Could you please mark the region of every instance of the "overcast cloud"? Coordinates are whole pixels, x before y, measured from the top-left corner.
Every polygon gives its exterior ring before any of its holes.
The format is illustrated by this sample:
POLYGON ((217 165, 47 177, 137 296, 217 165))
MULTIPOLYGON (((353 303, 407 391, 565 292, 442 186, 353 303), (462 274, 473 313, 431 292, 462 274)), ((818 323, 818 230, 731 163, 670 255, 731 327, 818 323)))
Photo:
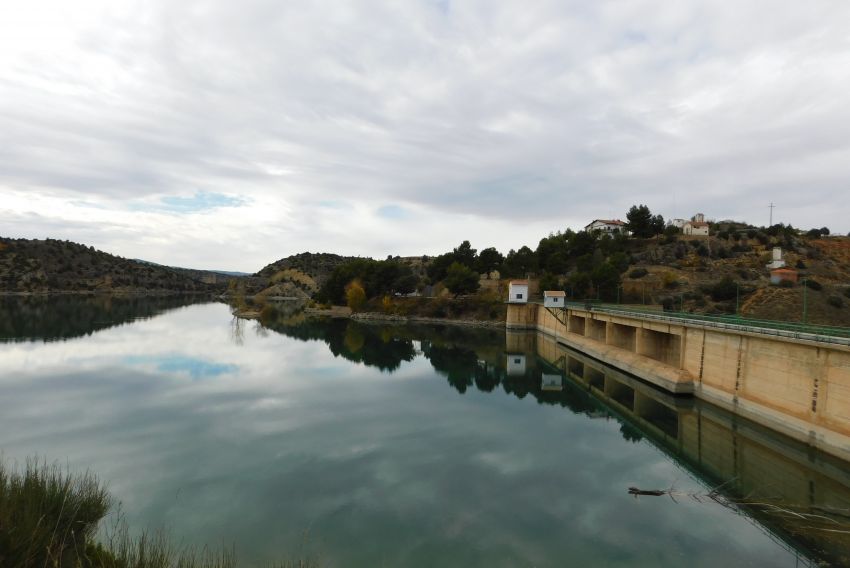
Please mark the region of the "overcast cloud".
POLYGON ((843 1, 562 1, 409 0, 73 1, 28 0, 3 4, 0 16, 0 236, 72 239, 124 256, 183 266, 253 271, 282 256, 307 250, 376 256, 439 253, 469 238, 476 247, 518 248, 556 230, 577 229, 596 217, 624 218, 630 204, 645 203, 666 217, 687 217, 700 210, 713 219, 734 218, 767 225, 770 201, 776 203, 775 221, 848 232, 850 153, 850 3, 843 1))

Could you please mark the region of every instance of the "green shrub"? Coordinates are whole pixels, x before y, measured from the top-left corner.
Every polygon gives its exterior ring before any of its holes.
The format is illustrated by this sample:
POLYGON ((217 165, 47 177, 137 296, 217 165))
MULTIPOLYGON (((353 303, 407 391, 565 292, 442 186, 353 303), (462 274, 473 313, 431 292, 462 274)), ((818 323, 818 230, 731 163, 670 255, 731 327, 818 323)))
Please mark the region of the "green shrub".
POLYGON ((808 279, 804 280, 804 285, 810 289, 817 291, 818 291, 822 290, 822 286, 818 281, 811 279, 808 279))
MULTIPOLYGON (((104 487, 92 473, 73 474, 56 466, 29 459, 22 470, 9 468, 0 460, 0 566, 14 568, 232 568, 237 565, 233 551, 212 552, 205 548, 199 551, 190 547, 175 547, 163 533, 131 535, 125 523, 119 522, 105 530, 103 543, 95 540, 101 522, 111 509, 112 501, 104 487)), ((309 568, 318 565, 313 560, 303 559, 276 564, 282 568, 309 568)))
POLYGON ((669 289, 674 289, 678 288, 680 284, 678 278, 676 274, 672 272, 665 272, 662 276, 662 281, 664 288, 669 289))
POLYGON ((843 308, 845 303, 843 299, 839 296, 835 295, 830 295, 827 299, 827 303, 831 306, 835 308, 843 308))
POLYGON ((638 279, 643 277, 647 275, 648 271, 644 268, 635 268, 629 272, 628 276, 633 279, 638 279))
POLYGON ((63 566, 73 561, 77 550, 85 550, 87 541, 92 539, 102 518, 106 515, 112 504, 107 492, 91 474, 72 475, 56 467, 29 459, 22 471, 8 471, 0 462, 0 563, 4 566, 63 566))
POLYGON ((720 301, 729 300, 735 298, 738 292, 738 287, 734 280, 729 276, 725 276, 717 283, 710 287, 709 293, 714 301, 720 301))

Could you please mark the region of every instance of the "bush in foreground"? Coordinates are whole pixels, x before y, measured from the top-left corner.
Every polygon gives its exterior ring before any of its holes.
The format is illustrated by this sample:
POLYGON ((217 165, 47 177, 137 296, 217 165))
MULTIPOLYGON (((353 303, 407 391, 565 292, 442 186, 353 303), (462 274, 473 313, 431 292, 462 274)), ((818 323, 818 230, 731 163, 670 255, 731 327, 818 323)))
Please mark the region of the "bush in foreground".
MULTIPOLYGON (((91 473, 73 474, 56 466, 29 459, 23 469, 10 469, 0 461, 0 565, 4 568, 236 568, 235 553, 225 550, 219 552, 174 547, 165 534, 131 536, 126 526, 119 522, 108 531, 102 543, 95 538, 102 521, 112 509, 112 499, 97 478, 91 473)), ((312 568, 318 564, 307 559, 276 564, 273 568, 312 568)))

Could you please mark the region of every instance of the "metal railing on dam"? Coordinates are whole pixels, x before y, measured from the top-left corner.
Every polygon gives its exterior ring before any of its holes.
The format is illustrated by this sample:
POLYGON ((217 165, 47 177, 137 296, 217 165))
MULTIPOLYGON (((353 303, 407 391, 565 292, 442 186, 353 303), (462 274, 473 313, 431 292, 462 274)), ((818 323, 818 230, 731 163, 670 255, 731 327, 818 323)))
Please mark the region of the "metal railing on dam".
POLYGON ((660 321, 682 325, 692 325, 770 335, 795 339, 850 346, 850 327, 819 326, 794 322, 786 322, 775 320, 750 319, 737 315, 721 316, 714 316, 682 312, 659 311, 643 308, 611 304, 568 302, 564 309, 577 309, 631 317, 655 321, 660 321))

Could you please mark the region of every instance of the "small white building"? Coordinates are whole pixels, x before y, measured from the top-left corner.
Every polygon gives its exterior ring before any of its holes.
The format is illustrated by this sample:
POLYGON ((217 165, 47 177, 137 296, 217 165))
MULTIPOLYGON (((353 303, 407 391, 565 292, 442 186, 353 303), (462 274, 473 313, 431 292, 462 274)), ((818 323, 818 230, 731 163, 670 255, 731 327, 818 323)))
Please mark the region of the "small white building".
POLYGON ((677 218, 676 219, 672 219, 669 223, 671 225, 681 230, 687 222, 685 219, 677 218))
POLYGON ((551 308, 563 308, 565 305, 565 291, 544 291, 543 295, 544 297, 544 307, 551 308))
POLYGON ((509 282, 509 292, 508 303, 527 303, 529 295, 529 284, 528 280, 514 280, 509 282))
POLYGON ((767 270, 772 270, 785 267, 786 264, 783 258, 782 251, 781 247, 774 247, 772 251, 772 260, 767 266, 767 270))
POLYGON ((682 234, 690 236, 709 236, 709 224, 703 221, 687 221, 682 229, 682 234))
POLYGON ((508 376, 524 376, 526 372, 526 356, 523 354, 506 354, 506 371, 508 376))
POLYGON ((628 234, 625 223, 619 220, 610 220, 596 219, 583 228, 585 231, 590 233, 596 231, 608 234, 619 233, 624 234, 628 234))
POLYGON ((703 213, 696 213, 691 219, 691 221, 701 223, 705 222, 705 217, 703 213))

